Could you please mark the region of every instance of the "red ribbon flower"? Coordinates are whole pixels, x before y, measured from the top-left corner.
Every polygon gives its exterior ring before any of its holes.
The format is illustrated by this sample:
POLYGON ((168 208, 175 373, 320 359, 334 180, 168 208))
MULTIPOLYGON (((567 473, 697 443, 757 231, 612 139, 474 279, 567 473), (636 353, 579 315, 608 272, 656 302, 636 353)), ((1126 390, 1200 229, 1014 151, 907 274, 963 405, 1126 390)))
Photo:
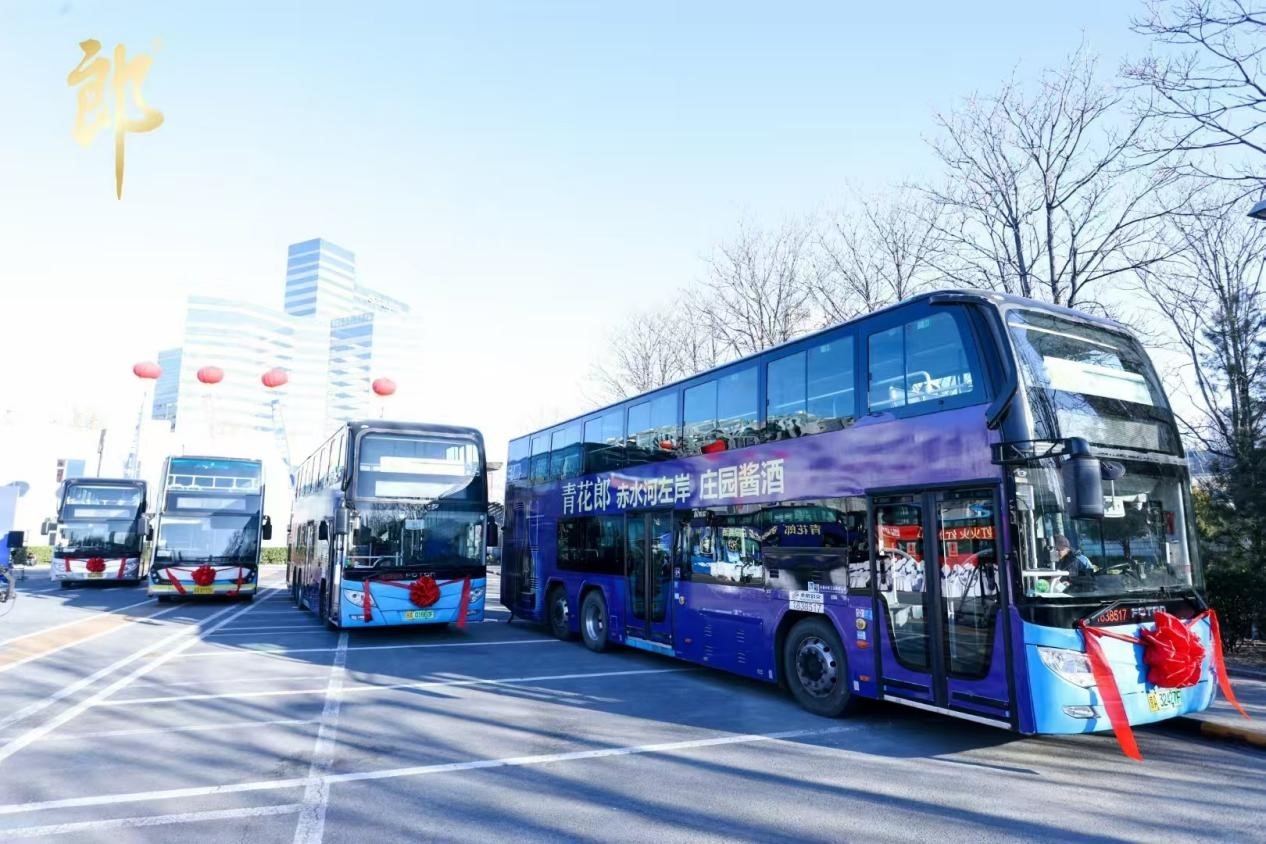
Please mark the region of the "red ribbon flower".
POLYGON ((1199 682, 1205 650, 1197 636, 1177 618, 1165 612, 1158 612, 1155 617, 1155 630, 1140 630, 1143 647, 1143 661, 1148 669, 1147 678, 1150 683, 1163 688, 1185 688, 1193 686, 1199 682))
POLYGON ((86 565, 86 570, 91 573, 103 573, 106 569, 106 564, 104 559, 100 557, 92 557, 87 560, 86 565))
POLYGON ((433 577, 426 575, 422 575, 409 588, 410 602, 419 607, 429 607, 436 603, 440 596, 440 589, 433 577))
POLYGON ((211 565, 202 565, 193 571, 191 576, 194 583, 198 586, 209 586, 215 581, 216 571, 211 565))

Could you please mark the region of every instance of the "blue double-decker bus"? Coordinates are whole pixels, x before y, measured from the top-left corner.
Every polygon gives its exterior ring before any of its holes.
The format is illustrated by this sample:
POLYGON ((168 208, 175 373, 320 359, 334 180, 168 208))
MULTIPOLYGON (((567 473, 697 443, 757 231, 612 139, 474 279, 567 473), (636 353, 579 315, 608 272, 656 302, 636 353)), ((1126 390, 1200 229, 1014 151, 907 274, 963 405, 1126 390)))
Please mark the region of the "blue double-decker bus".
POLYGON ((514 616, 546 622, 558 637, 578 636, 595 652, 617 643, 784 685, 806 709, 826 716, 840 715, 860 698, 882 699, 1028 733, 1083 733, 1113 727, 1085 640, 1092 634, 1110 666, 1129 723, 1151 722, 1207 708, 1213 695, 1212 645, 1195 542, 1187 466, 1172 412, 1147 354, 1122 325, 1079 312, 992 292, 952 291, 928 294, 513 440, 509 445, 501 597, 514 616), (1206 650, 1197 683, 1174 690, 1148 683, 1139 644, 1097 633, 1135 636, 1162 610, 1182 620, 1206 650))
POLYGON ((315 611, 330 628, 481 622, 484 614, 487 503, 486 466, 482 436, 476 429, 431 424, 372 420, 341 425, 298 469, 289 538, 287 578, 295 604, 315 611))

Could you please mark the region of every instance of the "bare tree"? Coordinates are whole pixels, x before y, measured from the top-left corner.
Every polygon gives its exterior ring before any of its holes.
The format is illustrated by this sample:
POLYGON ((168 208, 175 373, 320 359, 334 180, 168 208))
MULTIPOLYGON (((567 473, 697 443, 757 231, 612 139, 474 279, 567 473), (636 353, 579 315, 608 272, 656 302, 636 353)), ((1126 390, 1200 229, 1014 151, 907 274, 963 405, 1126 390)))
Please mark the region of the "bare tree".
POLYGON ((1244 183, 1243 195, 1261 189, 1266 176, 1266 86, 1266 9, 1256 9, 1242 0, 1150 0, 1145 16, 1134 21, 1135 31, 1152 37, 1161 51, 1126 67, 1125 75, 1152 93, 1151 116, 1161 119, 1158 149, 1182 153, 1186 173, 1244 183))
POLYGON ((808 248, 810 236, 807 226, 787 224, 774 231, 764 232, 743 226, 734 240, 719 246, 710 262, 708 276, 704 282, 687 293, 691 310, 704 328, 717 339, 723 358, 754 353, 797 336, 813 325, 815 313, 811 284, 811 265, 808 248))
POLYGON ((1122 94, 1097 82, 1095 59, 1079 49, 1061 70, 1046 71, 1031 95, 1012 81, 993 97, 968 99, 958 111, 936 117, 943 132, 933 146, 948 171, 944 187, 928 191, 942 214, 935 226, 948 249, 937 267, 955 283, 1002 290, 1070 306, 1103 307, 1096 299, 1096 285, 1117 275, 1132 274, 1164 256, 1153 245, 1168 203, 1158 201, 1178 179, 1176 173, 1140 152, 1137 142, 1148 119, 1127 109, 1122 94))
POLYGON ((1189 436, 1211 453, 1230 459, 1247 454, 1266 438, 1266 287, 1266 227, 1224 206, 1210 209, 1190 209, 1169 219, 1166 232, 1176 245, 1169 259, 1151 267, 1142 275, 1143 287, 1173 326, 1172 337, 1186 359, 1194 386, 1192 398, 1201 418, 1184 420, 1189 436))
POLYGON ((609 361, 595 364, 591 378, 610 401, 641 393, 682 377, 681 358, 678 345, 679 339, 674 336, 674 321, 670 315, 654 311, 631 313, 626 320, 612 332, 608 347, 611 351, 609 361))
POLYGON ((923 210, 923 195, 903 186, 886 196, 863 199, 856 209, 840 212, 818 240, 812 288, 826 323, 842 322, 902 300, 926 287, 940 274, 934 268, 941 255, 943 239, 938 231, 939 209, 923 210))

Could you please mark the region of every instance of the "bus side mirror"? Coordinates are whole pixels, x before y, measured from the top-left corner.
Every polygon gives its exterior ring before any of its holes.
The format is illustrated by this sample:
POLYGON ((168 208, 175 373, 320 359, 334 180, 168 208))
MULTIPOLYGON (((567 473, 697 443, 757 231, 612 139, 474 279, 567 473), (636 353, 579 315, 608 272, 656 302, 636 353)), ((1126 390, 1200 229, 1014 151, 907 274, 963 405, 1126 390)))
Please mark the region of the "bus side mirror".
POLYGON ((1064 466, 1064 479, 1065 493, 1070 517, 1074 519, 1085 518, 1103 518, 1105 511, 1104 504, 1101 461, 1092 455, 1086 441, 1080 438, 1071 438, 1068 442, 1066 454, 1067 460, 1064 466))
POLYGON ((261 529, 261 534, 263 541, 271 540, 272 534, 272 527, 271 518, 268 516, 263 516, 263 523, 261 529))
POLYGON ((55 526, 51 520, 46 518, 41 525, 41 534, 47 535, 53 533, 55 529, 55 526))
POLYGON ((499 528, 495 522, 489 522, 487 529, 487 546, 491 547, 495 547, 499 545, 499 528))
POLYGON ((334 517, 334 532, 335 536, 346 536, 348 529, 348 518, 347 511, 341 507, 336 509, 334 517))
POLYGON ((322 541, 329 541, 329 531, 327 522, 323 520, 320 523, 318 529, 318 539, 322 541))

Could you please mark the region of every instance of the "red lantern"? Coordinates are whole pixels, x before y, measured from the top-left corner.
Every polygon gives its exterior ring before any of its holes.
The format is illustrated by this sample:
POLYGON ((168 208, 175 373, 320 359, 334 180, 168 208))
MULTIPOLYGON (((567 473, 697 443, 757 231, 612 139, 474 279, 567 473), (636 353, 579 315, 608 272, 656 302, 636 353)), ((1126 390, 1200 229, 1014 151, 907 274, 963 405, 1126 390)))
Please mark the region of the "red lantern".
POLYGON ((396 385, 394 381, 388 378, 378 378, 373 381, 371 386, 374 393, 381 397, 386 397, 392 395, 396 390, 396 385))
POLYGON ((162 371, 159 365, 151 361, 144 361, 134 364, 132 370, 135 376, 142 379, 157 380, 161 375, 162 371))
POLYGON ((222 381, 224 377, 224 373, 221 368, 214 366, 205 366, 197 370, 196 377, 201 383, 208 384, 216 384, 222 381))
POLYGON ((288 382, 288 374, 285 369, 279 367, 275 367, 265 372, 261 377, 261 381, 264 386, 271 389, 283 386, 288 382))

